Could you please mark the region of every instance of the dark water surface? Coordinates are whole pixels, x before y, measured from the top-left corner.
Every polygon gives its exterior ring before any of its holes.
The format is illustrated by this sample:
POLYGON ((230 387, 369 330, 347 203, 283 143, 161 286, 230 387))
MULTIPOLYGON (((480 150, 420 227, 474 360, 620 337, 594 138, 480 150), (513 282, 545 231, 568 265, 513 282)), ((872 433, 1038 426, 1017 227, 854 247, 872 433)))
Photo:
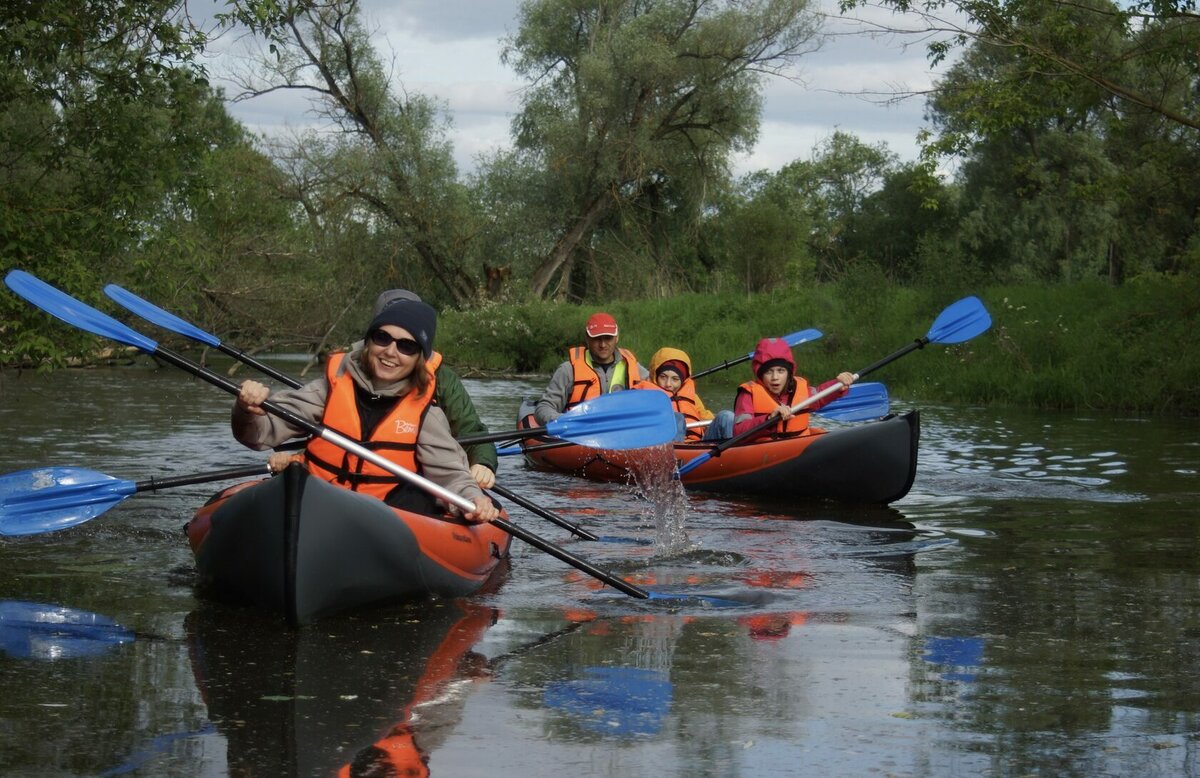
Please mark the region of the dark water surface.
MULTIPOLYGON (((53 534, 0 539, 0 775, 322 776, 385 754, 390 766, 438 776, 1085 775, 1200 775, 1200 477, 1200 422, 925 406, 919 473, 911 495, 888 509, 772 504, 683 495, 671 484, 652 485, 654 502, 625 487, 527 471, 516 459, 503 460, 501 483, 605 537, 588 543, 514 507, 514 521, 654 591, 719 596, 745 604, 719 608, 702 598, 644 602, 621 595, 518 541, 508 576, 492 591, 464 602, 415 603, 333 618, 293 632, 265 615, 197 600, 182 525, 216 485, 137 494, 85 525, 53 534), (73 632, 13 627, 3 616, 34 607, 77 621, 85 613, 112 620, 73 632)), ((0 375, 1 473, 49 465, 83 467, 134 481, 262 462, 227 432, 228 396, 173 369, 126 369, 0 375)), ((492 429, 510 429, 520 398, 542 388, 523 381, 466 382, 492 429)))

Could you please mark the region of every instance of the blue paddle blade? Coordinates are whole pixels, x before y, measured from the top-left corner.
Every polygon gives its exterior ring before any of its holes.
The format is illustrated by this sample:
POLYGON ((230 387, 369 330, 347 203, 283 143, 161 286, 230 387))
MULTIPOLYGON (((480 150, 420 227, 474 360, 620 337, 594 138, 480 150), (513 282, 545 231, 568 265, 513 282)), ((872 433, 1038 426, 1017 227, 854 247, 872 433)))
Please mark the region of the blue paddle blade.
POLYGON ((104 287, 105 294, 120 305, 144 319, 159 326, 214 348, 219 348, 222 342, 213 335, 155 305, 115 284, 109 284, 104 287))
MULTIPOLYGON (((812 328, 792 333, 782 339, 790 346, 795 346, 821 338, 824 334, 820 331, 812 328)), ((753 352, 750 352, 749 357, 753 358, 753 352)))
POLYGON ((974 296, 969 296, 952 304, 942 311, 931 327, 927 335, 928 341, 943 344, 952 344, 967 341, 987 330, 991 324, 991 317, 980 300, 974 296))
POLYGON ((120 480, 106 474, 79 468, 50 467, 15 472, 0 476, 0 536, 15 536, 35 534, 68 528, 89 521, 136 492, 137 486, 134 482, 120 480))
POLYGON ((677 422, 671 401, 664 392, 645 390, 627 390, 606 394, 579 404, 545 426, 546 434, 589 447, 619 450, 655 446, 672 441, 677 433, 677 422))
MULTIPOLYGON (((815 340, 823 337, 823 333, 818 330, 810 328, 783 336, 781 339, 791 347, 815 340)), ((738 361, 742 361, 753 358, 754 353, 752 350, 738 361)))
POLYGON ((23 659, 55 660, 98 656, 118 645, 135 641, 135 634, 107 617, 95 613, 49 604, 3 599, 0 603, 0 651, 14 658, 23 659))
POLYGON ((814 413, 828 419, 840 421, 861 421, 880 418, 888 414, 890 410, 889 397, 885 386, 877 382, 864 382, 851 385, 848 392, 814 413))
POLYGON ((157 348, 156 342, 97 310, 79 301, 24 271, 12 270, 5 276, 5 283, 11 290, 31 304, 75 327, 131 346, 152 354, 157 348))
POLYGON ((700 603, 708 606, 721 608, 732 607, 746 607, 749 603, 723 597, 686 592, 671 593, 650 591, 649 596, 650 601, 672 601, 678 603, 685 602, 700 603))

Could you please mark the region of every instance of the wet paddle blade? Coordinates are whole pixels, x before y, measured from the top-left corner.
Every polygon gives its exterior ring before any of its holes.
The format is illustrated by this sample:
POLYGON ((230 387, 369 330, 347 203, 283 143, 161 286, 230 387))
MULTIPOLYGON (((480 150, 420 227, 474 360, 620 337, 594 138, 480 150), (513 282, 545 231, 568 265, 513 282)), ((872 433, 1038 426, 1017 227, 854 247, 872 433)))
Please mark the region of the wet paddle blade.
POLYGON ((588 447, 619 450, 655 446, 672 441, 677 433, 677 422, 671 402, 664 392, 644 390, 627 390, 607 394, 580 404, 545 426, 545 434, 588 447))
POLYGON ((121 480, 99 472, 78 468, 50 467, 15 472, 0 476, 0 535, 13 536, 36 534, 68 528, 88 521, 105 512, 137 491, 135 482, 121 480))
POLYGON ((54 287, 21 270, 12 270, 5 276, 5 283, 11 290, 31 304, 75 327, 134 347, 152 354, 158 347, 155 341, 133 330, 116 320, 62 292, 54 287))
POLYGON ((721 608, 730 607, 745 607, 747 603, 723 597, 686 592, 675 593, 651 591, 649 599, 653 601, 669 601, 677 603, 689 603, 721 608))
POLYGON ((222 342, 213 335, 202 330, 182 319, 130 292, 115 284, 109 284, 104 287, 105 294, 120 305, 142 318, 159 326, 214 348, 219 348, 222 342))
POLYGON ((991 324, 991 317, 980 300, 974 296, 969 296, 950 305, 939 315, 931 327, 927 336, 930 342, 945 344, 960 343, 971 339, 987 330, 991 324))
POLYGON ((888 414, 890 410, 890 403, 886 387, 880 382, 864 382, 852 384, 847 393, 813 413, 826 418, 839 421, 862 421, 880 418, 888 414))

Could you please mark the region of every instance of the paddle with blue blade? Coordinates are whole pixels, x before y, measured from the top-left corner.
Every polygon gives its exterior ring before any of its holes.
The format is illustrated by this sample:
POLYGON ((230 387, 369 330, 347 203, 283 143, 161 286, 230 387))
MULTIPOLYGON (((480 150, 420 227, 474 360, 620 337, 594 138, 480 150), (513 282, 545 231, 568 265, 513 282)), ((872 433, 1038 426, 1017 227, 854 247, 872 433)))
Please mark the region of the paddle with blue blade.
POLYGON ((650 447, 670 442, 677 433, 677 423, 672 404, 665 393, 654 391, 620 391, 604 394, 575 406, 544 426, 521 430, 497 432, 457 439, 463 445, 486 442, 527 438, 537 436, 548 436, 591 448, 618 450, 650 447))
POLYGON ((290 385, 293 381, 289 377, 272 367, 223 342, 213 335, 115 284, 109 284, 104 287, 104 293, 111 299, 142 318, 155 324, 218 350, 246 364, 275 379, 290 385))
MULTIPOLYGON (((851 422, 878 419, 888 414, 890 410, 890 403, 886 387, 877 381, 851 385, 845 394, 812 414, 833 421, 851 422)), ((690 429, 708 426, 713 420, 703 420, 687 424, 690 429)))
MULTIPOLYGON (((787 343, 789 347, 792 347, 821 338, 824 334, 815 329, 805 329, 785 336, 781 339, 787 343)), ((698 372, 692 375, 693 380, 753 359, 753 351, 745 355, 718 365, 698 372)))
POLYGON ((48 467, 14 472, 0 476, 0 536, 18 536, 44 533, 76 526, 97 517, 136 493, 223 480, 231 480, 269 474, 268 466, 264 463, 259 465, 169 478, 152 478, 137 482, 119 479, 100 472, 75 467, 48 467))
MULTIPOLYGON (((239 395, 240 387, 228 379, 180 355, 162 347, 148 337, 23 271, 13 269, 5 276, 5 282, 12 291, 33 305, 75 327, 139 349, 181 369, 235 396, 239 395)), ((298 429, 319 437, 397 476, 467 512, 475 511, 474 503, 436 484, 323 425, 304 418, 268 399, 260 407, 298 429)), ((523 528, 499 518, 490 523, 519 539, 590 575, 624 593, 642 599, 650 599, 650 593, 592 565, 558 546, 523 528)), ((672 434, 674 429, 674 417, 670 413, 672 434)))
MULTIPOLYGON (((975 295, 954 302, 940 313, 926 335, 861 370, 854 374, 855 379, 868 374, 902 357, 931 343, 946 345, 967 341, 987 330, 991 324, 990 316, 980 300, 975 295)), ((719 456, 726 450, 765 431, 778 423, 778 418, 771 417, 741 434, 726 440, 680 467, 677 475, 682 476, 694 470, 715 456, 719 456)), ((796 413, 843 389, 842 384, 835 384, 792 407, 792 412, 796 413)))

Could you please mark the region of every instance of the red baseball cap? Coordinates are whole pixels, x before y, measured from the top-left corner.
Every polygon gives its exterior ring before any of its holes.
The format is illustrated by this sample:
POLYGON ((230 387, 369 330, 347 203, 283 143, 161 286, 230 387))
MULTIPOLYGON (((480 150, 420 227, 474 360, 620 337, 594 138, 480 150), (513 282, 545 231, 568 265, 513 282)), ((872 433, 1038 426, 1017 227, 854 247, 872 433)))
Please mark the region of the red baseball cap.
POLYGON ((592 315, 588 320, 585 330, 588 337, 618 336, 618 327, 616 321, 610 314, 599 312, 592 315))

